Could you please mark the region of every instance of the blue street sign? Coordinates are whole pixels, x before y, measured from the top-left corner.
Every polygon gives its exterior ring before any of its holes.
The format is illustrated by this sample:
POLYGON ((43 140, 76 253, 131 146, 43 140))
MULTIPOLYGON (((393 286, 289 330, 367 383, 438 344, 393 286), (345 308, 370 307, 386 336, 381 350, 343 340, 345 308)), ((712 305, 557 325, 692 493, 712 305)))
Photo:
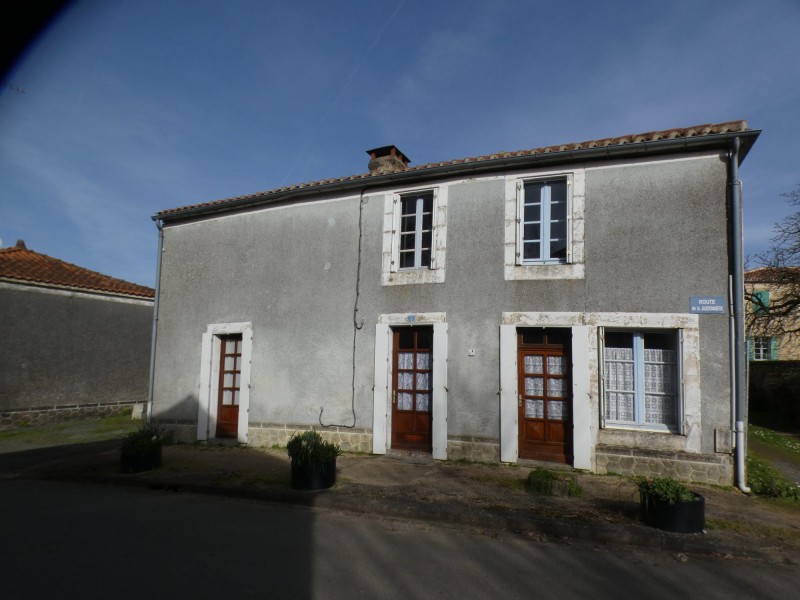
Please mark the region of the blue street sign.
POLYGON ((724 296, 692 296, 690 300, 690 313, 709 314, 726 314, 726 300, 724 296))

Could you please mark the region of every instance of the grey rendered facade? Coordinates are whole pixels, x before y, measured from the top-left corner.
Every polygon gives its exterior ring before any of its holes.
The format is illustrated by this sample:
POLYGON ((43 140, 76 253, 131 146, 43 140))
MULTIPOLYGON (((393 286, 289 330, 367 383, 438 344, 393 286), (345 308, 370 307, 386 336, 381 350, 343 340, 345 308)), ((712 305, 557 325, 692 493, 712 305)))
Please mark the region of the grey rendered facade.
POLYGON ((741 122, 694 131, 678 130, 572 146, 492 156, 329 181, 159 213, 162 241, 152 415, 188 441, 215 438, 220 341, 227 335, 241 336, 241 363, 237 439, 251 445, 283 444, 295 430, 316 427, 348 449, 379 453, 392 452, 398 366, 391 340, 402 328, 429 326, 432 332, 431 452, 432 458, 516 462, 523 460, 520 422, 530 416, 521 368, 523 332, 565 335, 569 368, 566 462, 577 468, 600 472, 672 474, 682 479, 728 484, 733 480, 730 315, 690 314, 690 296, 728 296, 731 257, 729 211, 729 153, 735 136, 747 151, 759 134, 741 122), (608 333, 640 339, 664 332, 677 359, 668 367, 677 388, 670 427, 624 422, 610 409, 608 333), (548 179, 565 183, 567 191, 567 252, 560 260, 526 262, 520 258, 528 230, 521 229, 521 190, 548 179), (427 267, 399 269, 398 202, 411 193, 433 192, 433 255, 427 267))
POLYGON ((0 423, 6 427, 63 420, 76 417, 113 414, 137 404, 143 405, 146 401, 153 307, 153 299, 139 299, 5 282, 0 284, 0 326, 5 342, 0 349, 0 423))

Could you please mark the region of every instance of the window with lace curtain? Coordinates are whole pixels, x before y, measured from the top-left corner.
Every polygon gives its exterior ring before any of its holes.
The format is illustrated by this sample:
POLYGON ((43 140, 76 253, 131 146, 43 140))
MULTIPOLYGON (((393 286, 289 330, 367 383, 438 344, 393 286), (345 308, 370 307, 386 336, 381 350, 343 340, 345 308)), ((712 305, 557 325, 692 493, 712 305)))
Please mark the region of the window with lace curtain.
POLYGON ((606 331, 603 336, 603 352, 604 421, 607 426, 615 425, 678 431, 681 411, 680 376, 680 343, 679 332, 606 331))

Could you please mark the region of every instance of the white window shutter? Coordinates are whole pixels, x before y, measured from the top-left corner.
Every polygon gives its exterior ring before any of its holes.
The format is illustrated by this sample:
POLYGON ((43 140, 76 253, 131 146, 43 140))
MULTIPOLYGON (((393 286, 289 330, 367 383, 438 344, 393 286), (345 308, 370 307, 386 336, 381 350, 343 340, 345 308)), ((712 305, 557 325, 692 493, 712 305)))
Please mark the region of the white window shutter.
POLYGON ((392 210, 392 221, 391 244, 391 257, 390 272, 397 272, 399 264, 400 222, 400 204, 398 195, 394 195, 392 210))
POLYGON ((572 177, 571 176, 567 178, 566 221, 566 245, 567 243, 566 252, 566 264, 573 264, 572 249, 572 207, 573 203, 572 198, 573 187, 572 177))
POLYGON ((436 262, 436 255, 437 239, 439 234, 438 219, 438 188, 433 190, 432 213, 431 225, 432 229, 431 242, 431 246, 430 253, 431 251, 430 269, 434 271, 437 267, 436 262))
POLYGON ((605 332, 604 327, 598 327, 599 364, 599 385, 600 407, 600 418, 601 428, 606 428, 606 408, 605 385, 605 362, 604 358, 605 354, 605 332))
POLYGON ((522 265, 523 245, 522 241, 523 237, 523 221, 524 185, 522 181, 517 181, 516 190, 516 237, 515 260, 515 265, 522 265))

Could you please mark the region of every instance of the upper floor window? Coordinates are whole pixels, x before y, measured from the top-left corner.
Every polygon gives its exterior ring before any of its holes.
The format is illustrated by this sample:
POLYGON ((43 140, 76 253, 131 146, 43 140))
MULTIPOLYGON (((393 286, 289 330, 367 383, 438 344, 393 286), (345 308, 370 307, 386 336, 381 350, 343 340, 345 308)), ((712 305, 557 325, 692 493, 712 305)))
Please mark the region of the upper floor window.
POLYGON ((765 314, 769 308, 770 302, 770 294, 769 290, 761 290, 753 292, 753 300, 752 304, 753 310, 756 314, 765 314))
POLYGON ((566 177, 519 182, 520 198, 519 238, 520 242, 519 248, 521 264, 543 263, 568 263, 568 181, 566 177))
POLYGON ((441 283, 445 281, 447 221, 448 185, 444 185, 415 191, 402 191, 384 194, 384 216, 381 270, 381 285, 400 285, 434 283, 441 283))
POLYGON ((399 269, 407 269, 430 268, 432 258, 434 194, 432 190, 400 196, 399 269))

